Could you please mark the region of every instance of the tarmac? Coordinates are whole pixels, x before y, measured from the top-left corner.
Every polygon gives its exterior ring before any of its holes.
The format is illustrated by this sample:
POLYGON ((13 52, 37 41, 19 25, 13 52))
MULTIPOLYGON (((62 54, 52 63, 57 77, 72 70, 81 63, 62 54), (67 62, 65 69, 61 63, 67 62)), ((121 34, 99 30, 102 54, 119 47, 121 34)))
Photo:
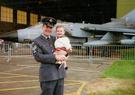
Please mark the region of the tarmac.
MULTIPOLYGON (((38 63, 34 60, 32 56, 20 56, 22 57, 17 56, 16 57, 12 57, 10 61, 8 63, 7 61, 7 57, 0 57, 0 95, 40 95, 40 90, 38 76, 38 72, 40 63, 38 63)), ((64 91, 65 94, 63 95, 87 95, 87 92, 85 88, 86 88, 88 84, 89 86, 91 82, 100 77, 100 73, 109 66, 113 62, 109 60, 108 61, 106 60, 93 61, 92 63, 87 61, 88 60, 76 59, 70 57, 67 63, 69 68, 67 72, 67 77, 65 78, 64 91)))

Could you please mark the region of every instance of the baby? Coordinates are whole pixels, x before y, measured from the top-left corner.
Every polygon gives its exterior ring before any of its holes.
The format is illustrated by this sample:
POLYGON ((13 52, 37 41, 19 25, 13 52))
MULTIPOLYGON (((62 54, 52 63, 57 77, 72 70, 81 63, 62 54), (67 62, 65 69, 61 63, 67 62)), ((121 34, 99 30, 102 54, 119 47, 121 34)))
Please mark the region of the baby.
POLYGON ((56 40, 54 44, 55 48, 55 52, 54 53, 58 55, 65 55, 66 56, 66 60, 62 61, 58 61, 55 63, 60 64, 62 64, 58 67, 60 68, 63 64, 64 66, 65 67, 63 68, 68 69, 66 62, 68 55, 68 53, 72 51, 72 49, 69 38, 65 36, 65 34, 64 27, 61 25, 57 25, 56 28, 56 40))

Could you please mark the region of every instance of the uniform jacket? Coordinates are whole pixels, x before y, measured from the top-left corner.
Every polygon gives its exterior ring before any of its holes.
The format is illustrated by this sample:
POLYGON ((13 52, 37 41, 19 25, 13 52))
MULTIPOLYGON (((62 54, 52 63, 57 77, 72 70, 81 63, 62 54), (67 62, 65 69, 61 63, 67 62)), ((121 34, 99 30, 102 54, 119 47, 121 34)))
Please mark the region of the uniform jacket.
POLYGON ((37 61, 41 63, 39 71, 39 75, 40 81, 48 81, 60 79, 65 77, 65 72, 66 72, 64 68, 64 66, 63 66, 60 68, 59 69, 57 64, 55 64, 56 60, 54 55, 53 53, 54 49, 54 45, 55 37, 51 36, 49 40, 49 41, 42 35, 40 36, 33 41, 32 46, 32 52, 35 59, 37 61))

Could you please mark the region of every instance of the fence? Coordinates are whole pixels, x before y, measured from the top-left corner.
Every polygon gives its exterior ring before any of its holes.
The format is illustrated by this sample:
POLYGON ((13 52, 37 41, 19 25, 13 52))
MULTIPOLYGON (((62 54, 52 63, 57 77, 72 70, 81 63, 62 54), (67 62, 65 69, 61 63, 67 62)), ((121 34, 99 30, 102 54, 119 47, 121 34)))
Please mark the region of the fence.
POLYGON ((73 48, 73 53, 72 51, 71 55, 78 56, 85 58, 91 58, 89 57, 96 58, 103 58, 112 59, 116 59, 131 60, 135 60, 135 45, 107 45, 103 46, 91 46, 87 47, 81 46, 72 46, 73 48))
MULTIPOLYGON (((74 45, 72 46, 73 50, 70 54, 70 57, 75 58, 77 58, 81 60, 86 59, 86 60, 97 59, 104 59, 102 58, 110 59, 114 59, 131 60, 135 60, 135 45, 113 45, 97 46, 91 46, 87 47, 74 45)), ((4 44, 0 45, 0 56, 5 56, 9 59, 6 60, 10 60, 12 56, 24 56, 22 55, 27 56, 25 55, 30 56, 32 55, 31 50, 31 44, 26 44, 26 43, 24 44, 16 43, 13 43, 9 44, 4 44)))

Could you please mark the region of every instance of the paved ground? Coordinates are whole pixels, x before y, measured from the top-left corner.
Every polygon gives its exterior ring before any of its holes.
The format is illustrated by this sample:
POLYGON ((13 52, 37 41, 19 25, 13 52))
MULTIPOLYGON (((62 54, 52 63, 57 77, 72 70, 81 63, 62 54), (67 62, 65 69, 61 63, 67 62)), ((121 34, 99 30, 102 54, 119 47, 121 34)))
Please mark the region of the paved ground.
MULTIPOLYGON (((0 57, 0 95, 39 95, 40 91, 38 79, 39 62, 38 64, 32 57, 28 56, 24 56, 24 57, 13 57, 9 63, 7 62, 7 58, 3 57, 0 57)), ((93 63, 89 62, 85 60, 80 59, 68 58, 70 59, 68 62, 69 69, 67 72, 67 76, 65 80, 65 95, 86 95, 87 92, 85 90, 86 85, 90 85, 90 83, 94 80, 99 77, 101 71, 110 66, 111 61, 104 60, 100 61, 93 61, 93 63)))

